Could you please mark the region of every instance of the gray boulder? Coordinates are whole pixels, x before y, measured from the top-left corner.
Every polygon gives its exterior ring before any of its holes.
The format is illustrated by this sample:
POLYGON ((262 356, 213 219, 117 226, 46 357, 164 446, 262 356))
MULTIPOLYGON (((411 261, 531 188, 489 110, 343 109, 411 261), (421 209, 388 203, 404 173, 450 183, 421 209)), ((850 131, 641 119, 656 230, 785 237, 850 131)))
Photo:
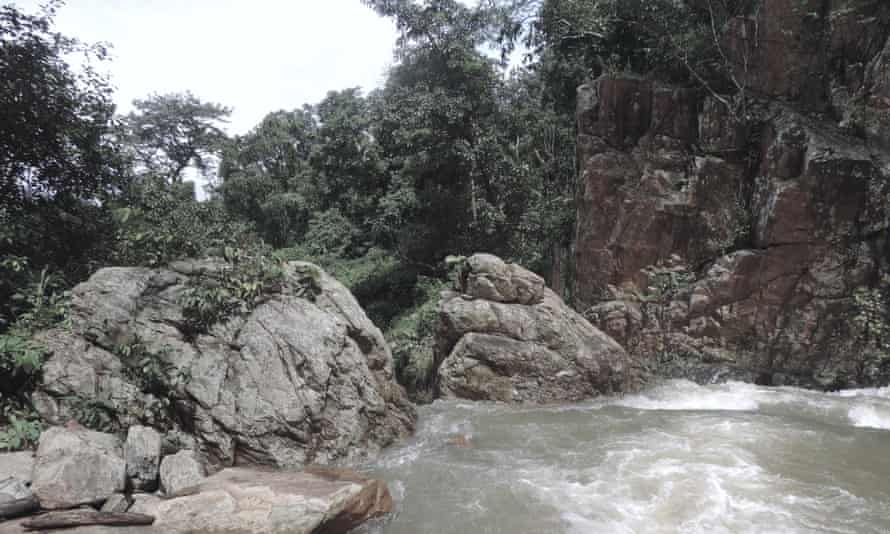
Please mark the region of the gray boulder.
POLYGON ((179 301, 190 280, 202 273, 212 277, 222 267, 219 261, 179 262, 165 269, 129 268, 104 268, 72 291, 72 329, 42 332, 40 339, 51 351, 34 401, 42 416, 59 423, 73 417, 77 397, 99 400, 112 411, 121 428, 141 424, 191 435, 197 448, 214 463, 229 465, 238 462, 291 466, 352 462, 366 457, 412 432, 416 414, 402 387, 394 382, 391 353, 379 329, 375 327, 346 288, 314 265, 295 262, 286 265, 281 291, 265 296, 252 311, 226 319, 205 333, 190 332, 179 301), (172 375, 189 376, 163 399, 143 390, 116 349, 137 339, 162 360, 172 375), (313 299, 299 291, 308 276, 318 288, 313 299))
POLYGON ((461 276, 459 292, 446 292, 440 305, 437 337, 438 393, 441 397, 525 403, 551 403, 581 400, 599 395, 632 391, 641 385, 642 376, 640 368, 617 342, 596 328, 570 308, 533 273, 489 255, 477 255, 468 259, 466 272, 461 276))
POLYGON ((199 485, 205 478, 206 472, 202 461, 195 451, 186 450, 163 458, 160 467, 160 479, 162 488, 166 495, 174 495, 185 489, 199 485))
POLYGON ((151 428, 136 425, 129 428, 125 444, 124 451, 127 468, 127 475, 134 490, 153 491, 157 486, 161 453, 161 437, 159 433, 151 428))
POLYGON ((85 504, 95 504, 104 502, 110 496, 125 489, 126 477, 126 467, 119 440, 113 435, 96 432, 72 425, 68 427, 53 427, 45 431, 40 438, 33 475, 32 490, 44 509, 58 509, 71 508, 85 504))

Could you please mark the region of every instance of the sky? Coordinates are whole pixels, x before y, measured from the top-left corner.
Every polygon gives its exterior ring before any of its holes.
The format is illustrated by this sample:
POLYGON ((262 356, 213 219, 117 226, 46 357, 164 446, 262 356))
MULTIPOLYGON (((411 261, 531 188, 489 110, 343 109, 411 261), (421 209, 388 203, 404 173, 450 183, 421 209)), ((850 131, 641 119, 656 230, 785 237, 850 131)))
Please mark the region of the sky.
MULTIPOLYGON (((203 100, 222 104, 234 109, 227 128, 229 134, 243 134, 257 124, 267 113, 282 109, 289 110, 320 101, 328 91, 361 86, 366 92, 384 83, 386 69, 392 62, 396 30, 391 22, 378 16, 358 0, 68 0, 56 17, 56 30, 86 42, 108 42, 112 44, 112 60, 106 67, 116 88, 116 101, 120 113, 129 112, 133 99, 157 93, 190 91, 203 100)), ((29 12, 35 12, 42 0, 12 0, 13 4, 29 12)))

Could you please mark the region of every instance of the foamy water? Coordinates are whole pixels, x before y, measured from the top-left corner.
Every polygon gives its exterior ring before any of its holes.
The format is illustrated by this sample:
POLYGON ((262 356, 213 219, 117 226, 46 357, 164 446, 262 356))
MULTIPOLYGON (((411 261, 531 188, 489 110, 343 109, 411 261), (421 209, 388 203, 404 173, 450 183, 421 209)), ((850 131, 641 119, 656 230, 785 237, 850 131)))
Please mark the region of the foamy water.
POLYGON ((421 408, 418 435, 386 453, 368 471, 389 481, 398 512, 385 523, 364 529, 375 534, 430 533, 823 533, 890 533, 890 388, 824 394, 790 388, 767 388, 738 383, 702 387, 687 381, 670 381, 639 395, 571 405, 542 408, 514 407, 486 403, 440 402, 421 408), (460 447, 448 442, 459 435, 469 439, 470 447, 460 447))

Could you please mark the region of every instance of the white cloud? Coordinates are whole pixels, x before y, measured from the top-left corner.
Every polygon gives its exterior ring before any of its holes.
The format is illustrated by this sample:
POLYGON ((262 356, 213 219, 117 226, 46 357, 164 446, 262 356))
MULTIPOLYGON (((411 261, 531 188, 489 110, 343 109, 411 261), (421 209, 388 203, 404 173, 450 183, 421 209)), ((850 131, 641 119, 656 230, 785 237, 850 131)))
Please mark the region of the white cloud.
MULTIPOLYGON (((127 112, 132 100, 154 92, 175 92, 189 90, 202 99, 217 102, 234 108, 229 133, 243 133, 259 122, 266 113, 280 109, 292 109, 321 100, 328 90, 357 86, 369 91, 383 82, 386 68, 392 62, 392 49, 396 35, 392 23, 379 17, 358 0, 70 0, 57 16, 57 30, 88 42, 105 41, 113 44, 113 60, 108 66, 117 91, 116 100, 122 112, 127 112)), ((24 0, 14 3, 27 10, 34 11, 41 0, 24 0)))

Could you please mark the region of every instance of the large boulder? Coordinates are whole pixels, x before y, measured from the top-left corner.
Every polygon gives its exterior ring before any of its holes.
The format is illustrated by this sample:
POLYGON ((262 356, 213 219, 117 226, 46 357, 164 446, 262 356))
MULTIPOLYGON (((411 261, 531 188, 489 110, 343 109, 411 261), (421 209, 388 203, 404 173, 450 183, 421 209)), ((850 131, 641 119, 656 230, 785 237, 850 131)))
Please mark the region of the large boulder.
MULTIPOLYGON (((137 495, 129 512, 147 514, 155 518, 154 525, 143 527, 83 527, 67 530, 72 534, 214 534, 220 533, 243 534, 336 534, 345 533, 369 520, 393 511, 393 501, 384 483, 366 479, 354 473, 329 469, 316 469, 300 472, 278 472, 232 468, 226 469, 207 479, 187 495, 170 499, 163 499, 148 495, 137 495)), ((0 522, 0 534, 25 534, 21 521, 0 522)))
POLYGON ((120 441, 113 435, 92 431, 73 425, 65 427, 52 427, 41 435, 34 465, 32 489, 43 509, 58 509, 71 508, 86 504, 100 504, 112 495, 125 489, 126 477, 126 466, 120 441))
POLYGON ((535 274, 517 265, 508 264, 491 255, 478 254, 468 259, 458 292, 445 293, 440 307, 437 337, 438 393, 441 397, 525 403, 551 403, 581 400, 603 394, 617 393, 635 389, 641 380, 640 370, 618 343, 597 329, 570 308, 535 274))
POLYGON ((412 431, 416 415, 402 388, 394 382, 391 355, 383 337, 345 287, 314 265, 296 262, 286 263, 279 291, 264 296, 251 311, 228 317, 204 332, 195 332, 184 316, 181 298, 196 276, 215 277, 227 266, 219 260, 177 262, 167 268, 105 268, 72 291, 71 328, 46 331, 39 336, 50 352, 34 402, 43 417, 61 423, 81 412, 77 408, 99 405, 112 426, 128 427, 137 423, 167 430, 167 436, 187 438, 180 446, 196 447, 210 460, 218 464, 256 463, 291 466, 348 462, 369 456, 412 431), (136 343, 140 343, 173 385, 162 397, 146 386, 124 349, 136 343), (313 292, 303 291, 309 279, 313 292))

